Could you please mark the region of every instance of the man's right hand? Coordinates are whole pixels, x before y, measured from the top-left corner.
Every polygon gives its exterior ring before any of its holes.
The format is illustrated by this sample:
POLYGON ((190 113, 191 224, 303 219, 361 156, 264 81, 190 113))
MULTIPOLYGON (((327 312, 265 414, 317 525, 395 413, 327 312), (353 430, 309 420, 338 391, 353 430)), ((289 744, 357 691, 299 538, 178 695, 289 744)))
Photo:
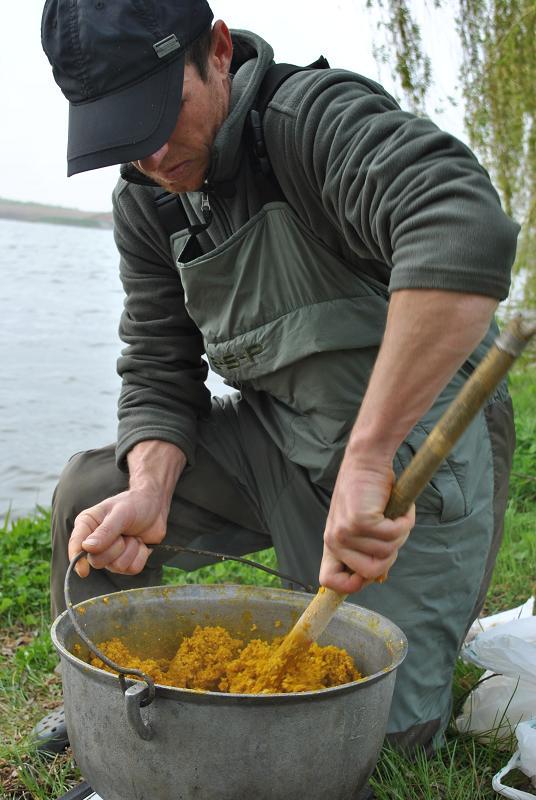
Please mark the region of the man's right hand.
POLYGON ((127 457, 130 475, 129 489, 81 512, 76 519, 69 543, 68 551, 70 560, 83 549, 88 553, 87 559, 81 559, 75 567, 80 578, 89 575, 89 565, 97 569, 104 568, 110 571, 128 575, 136 575, 142 571, 151 552, 146 545, 159 543, 165 538, 168 514, 175 485, 186 464, 186 458, 183 452, 173 444, 156 440, 141 442, 131 450, 127 457))
POLYGON ((89 565, 98 569, 105 568, 111 571, 129 575, 135 575, 142 571, 150 554, 146 544, 158 544, 165 538, 168 509, 158 495, 134 490, 127 490, 81 512, 76 518, 68 549, 70 560, 83 549, 88 553, 87 561, 82 558, 75 568, 81 578, 89 575, 89 565))

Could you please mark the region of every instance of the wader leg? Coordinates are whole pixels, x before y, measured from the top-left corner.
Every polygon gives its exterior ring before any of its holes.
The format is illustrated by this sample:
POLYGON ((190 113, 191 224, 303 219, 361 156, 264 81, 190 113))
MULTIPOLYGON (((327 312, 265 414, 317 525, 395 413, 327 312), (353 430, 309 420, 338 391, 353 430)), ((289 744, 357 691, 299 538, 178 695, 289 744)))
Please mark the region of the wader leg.
MULTIPOLYGON (((437 517, 422 514, 384 584, 375 584, 352 596, 349 601, 377 611, 397 623, 409 638, 408 657, 398 670, 387 735, 395 746, 408 750, 421 746, 429 752, 441 744, 451 711, 451 684, 456 660, 467 631, 482 605, 490 580, 502 535, 509 471, 512 457, 514 437, 510 401, 495 401, 486 411, 489 439, 482 424, 471 446, 475 448, 470 458, 471 512, 457 520, 441 523, 437 517)), ((282 569, 316 586, 321 555, 324 521, 329 505, 329 494, 307 483, 296 467, 268 521, 282 569)))
MULTIPOLYGON (((416 524, 384 584, 375 584, 350 597, 349 601, 381 613, 397 624, 406 634, 409 644, 408 656, 398 670, 388 729, 394 743, 408 750, 420 745, 428 747, 434 738, 436 746, 448 722, 451 710, 451 686, 455 662, 468 625, 471 620, 491 539, 492 519, 491 498, 484 496, 471 515, 453 523, 440 524, 436 522, 416 524)), ((298 528, 299 516, 309 514, 321 498, 310 491, 302 496, 295 482, 286 491, 279 504, 277 526, 274 514, 271 520, 271 531, 282 569, 316 585, 322 549, 323 525, 317 513, 316 519, 309 517, 310 529, 298 528)))
POLYGON ((503 535, 509 476, 515 444, 515 435, 511 398, 505 397, 488 405, 484 412, 488 436, 482 436, 469 462, 472 473, 478 464, 488 464, 476 486, 472 487, 473 507, 467 517, 446 524, 416 525, 384 585, 370 587, 356 596, 356 602, 372 607, 394 620, 407 634, 410 647, 407 659, 398 671, 395 695, 388 728, 388 737, 393 745, 408 750, 421 746, 430 752, 441 745, 452 707, 451 685, 455 663, 469 627, 482 609, 503 535))

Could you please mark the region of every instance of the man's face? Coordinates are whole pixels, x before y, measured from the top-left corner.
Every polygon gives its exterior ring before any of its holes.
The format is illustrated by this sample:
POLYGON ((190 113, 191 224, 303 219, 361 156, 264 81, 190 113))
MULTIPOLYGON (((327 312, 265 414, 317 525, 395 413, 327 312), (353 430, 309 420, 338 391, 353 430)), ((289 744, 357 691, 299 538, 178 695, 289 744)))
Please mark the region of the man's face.
POLYGON ((199 190, 202 185, 209 167, 211 151, 216 134, 228 113, 229 95, 229 85, 228 72, 222 59, 212 53, 209 58, 207 82, 203 81, 193 65, 185 65, 182 101, 177 123, 168 141, 155 153, 143 159, 133 162, 136 167, 168 191, 176 193, 199 190))

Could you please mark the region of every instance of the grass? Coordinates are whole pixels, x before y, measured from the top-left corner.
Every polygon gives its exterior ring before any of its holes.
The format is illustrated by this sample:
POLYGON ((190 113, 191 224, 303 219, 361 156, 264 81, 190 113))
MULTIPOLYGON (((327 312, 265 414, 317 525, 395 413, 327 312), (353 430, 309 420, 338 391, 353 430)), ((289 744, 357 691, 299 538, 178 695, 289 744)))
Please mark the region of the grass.
POLYGON ((532 367, 522 371, 514 371, 510 380, 511 390, 515 406, 517 447, 514 459, 513 470, 510 492, 510 497, 518 511, 534 512, 536 504, 536 412, 534 398, 536 394, 535 362, 532 362, 532 367))
MULTIPOLYGON (((0 728, 0 800, 54 800, 81 780, 70 752, 54 757, 40 756, 31 743, 31 728, 42 716, 61 702, 61 682, 54 671, 57 659, 49 637, 48 595, 50 518, 47 509, 39 509, 30 517, 5 522, 0 531, 0 728)), ((491 778, 507 761, 516 743, 498 741, 482 744, 470 737, 459 735, 452 726, 444 748, 430 760, 420 756, 411 761, 385 746, 371 782, 379 800, 492 800, 497 797, 491 786, 491 778)), ((514 373, 511 383, 517 417, 518 448, 515 459, 504 538, 484 610, 487 614, 518 605, 534 590, 534 565, 536 561, 536 423, 533 398, 536 394, 536 375, 527 370, 514 373)), ((165 582, 206 583, 233 582, 262 585, 277 585, 277 579, 241 564, 230 562, 203 568, 192 575, 165 569, 165 582)), ((459 661, 454 682, 454 717, 460 709, 464 698, 481 676, 481 671, 459 661)), ((508 778, 510 785, 530 790, 528 781, 522 773, 514 772, 508 778)), ((273 550, 253 556, 269 566, 276 566, 273 550)))
MULTIPOLYGON (((277 577, 235 561, 228 561, 201 568, 191 573, 183 572, 173 568, 164 567, 164 583, 177 585, 194 584, 215 584, 224 583, 243 584, 259 586, 274 586, 279 587, 281 583, 277 577)), ((277 562, 274 550, 270 549, 248 556, 253 560, 272 569, 277 569, 277 562)))

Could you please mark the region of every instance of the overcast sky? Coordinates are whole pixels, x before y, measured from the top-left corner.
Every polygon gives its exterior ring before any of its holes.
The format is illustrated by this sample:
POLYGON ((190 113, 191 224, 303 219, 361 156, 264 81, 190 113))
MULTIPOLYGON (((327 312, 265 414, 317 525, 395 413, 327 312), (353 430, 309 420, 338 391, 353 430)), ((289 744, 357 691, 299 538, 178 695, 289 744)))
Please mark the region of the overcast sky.
MULTIPOLYGON (((15 3, 0 0, 0 73, 2 82, 0 136, 0 196, 100 211, 110 209, 110 195, 118 173, 115 167, 66 178, 66 141, 68 104, 53 80, 51 68, 40 46, 40 23, 43 0, 19 0, 15 3)), ((242 0, 215 0, 211 3, 216 18, 223 18, 230 27, 251 29, 263 37, 274 46, 276 60, 305 64, 324 54, 333 66, 351 69, 381 81, 391 92, 394 88, 387 69, 380 74, 372 56, 372 42, 377 21, 365 9, 365 0, 331 0, 328 4, 303 0, 271 0, 267 3, 242 0)), ((435 109, 437 98, 453 94, 457 70, 457 48, 451 11, 445 10, 440 18, 437 11, 427 10, 426 0, 422 0, 422 20, 425 26, 427 44, 438 68, 429 114, 440 125, 464 139, 461 108, 446 107, 444 113, 437 115, 435 109)))

